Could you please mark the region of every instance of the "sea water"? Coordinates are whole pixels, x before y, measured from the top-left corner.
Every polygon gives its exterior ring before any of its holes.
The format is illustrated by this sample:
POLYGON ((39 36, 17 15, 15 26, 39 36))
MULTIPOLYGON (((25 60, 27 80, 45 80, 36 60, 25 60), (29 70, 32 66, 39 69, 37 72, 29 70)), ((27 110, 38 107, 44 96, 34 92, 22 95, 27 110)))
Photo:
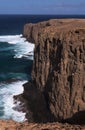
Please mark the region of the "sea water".
POLYGON ((23 34, 23 30, 24 24, 29 23, 34 23, 38 22, 43 21, 54 18, 75 18, 85 18, 85 16, 66 16, 60 15, 62 16, 50 15, 0 15, 0 119, 11 119, 20 122, 22 122, 26 120, 25 115, 25 113, 17 111, 13 108, 17 105, 13 103, 15 102, 14 101, 13 96, 19 94, 21 94, 23 91, 23 84, 29 80, 30 78, 31 80, 31 74, 33 58, 34 44, 30 43, 24 38, 23 37, 22 32, 23 34))
POLYGON ((27 42, 25 38, 23 38, 21 34, 19 35, 10 35, 0 36, 0 118, 3 119, 12 119, 16 121, 20 121, 20 122, 25 120, 25 113, 16 111, 13 109, 15 106, 13 96, 16 95, 17 95, 23 92, 23 87, 22 87, 25 82, 31 78, 30 74, 31 74, 32 63, 33 57, 34 44, 27 42))
POLYGON ((27 19, 29 20, 29 18, 25 18, 20 16, 11 16, 3 15, 5 16, 0 16, 0 119, 11 119, 16 121, 21 122, 26 120, 25 115, 25 113, 20 111, 15 110, 14 107, 17 105, 14 103, 14 99, 13 96, 16 95, 21 94, 23 91, 23 84, 27 82, 31 77, 32 64, 33 58, 34 44, 30 43, 22 36, 23 28, 24 24, 27 23, 27 19))

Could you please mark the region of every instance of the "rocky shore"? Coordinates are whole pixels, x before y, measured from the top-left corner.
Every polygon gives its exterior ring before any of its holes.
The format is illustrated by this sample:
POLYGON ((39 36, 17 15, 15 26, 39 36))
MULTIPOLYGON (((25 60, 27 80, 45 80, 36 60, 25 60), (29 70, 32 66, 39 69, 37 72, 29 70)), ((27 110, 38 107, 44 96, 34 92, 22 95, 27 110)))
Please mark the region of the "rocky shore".
POLYGON ((66 124, 68 123, 64 124, 62 124, 57 122, 55 123, 56 122, 52 123, 45 123, 47 124, 39 123, 30 123, 26 122, 22 123, 15 122, 11 120, 6 121, 2 120, 0 120, 0 130, 85 130, 85 126, 74 125, 66 124))
MULTIPOLYGON (((18 96, 18 99, 23 100, 21 101, 25 102, 26 107, 24 106, 25 107, 25 111, 27 111, 26 117, 28 118, 28 122, 20 123, 15 122, 10 120, 6 121, 1 120, 0 123, 0 130, 85 130, 85 20, 81 19, 61 19, 63 20, 57 19, 59 20, 53 19, 55 20, 51 20, 34 24, 25 24, 24 29, 23 36, 27 38, 27 40, 35 44, 34 57, 32 73, 32 80, 25 84, 24 85, 24 90, 23 94, 18 96)), ((16 99, 17 101, 17 97, 15 97, 16 99)))

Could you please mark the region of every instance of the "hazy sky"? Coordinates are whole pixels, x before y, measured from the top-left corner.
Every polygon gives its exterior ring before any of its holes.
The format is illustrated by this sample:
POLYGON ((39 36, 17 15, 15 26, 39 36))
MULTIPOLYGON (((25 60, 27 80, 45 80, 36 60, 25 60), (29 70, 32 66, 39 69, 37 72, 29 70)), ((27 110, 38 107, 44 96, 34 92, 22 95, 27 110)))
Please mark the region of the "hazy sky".
POLYGON ((85 14, 85 0, 0 0, 0 14, 85 14))

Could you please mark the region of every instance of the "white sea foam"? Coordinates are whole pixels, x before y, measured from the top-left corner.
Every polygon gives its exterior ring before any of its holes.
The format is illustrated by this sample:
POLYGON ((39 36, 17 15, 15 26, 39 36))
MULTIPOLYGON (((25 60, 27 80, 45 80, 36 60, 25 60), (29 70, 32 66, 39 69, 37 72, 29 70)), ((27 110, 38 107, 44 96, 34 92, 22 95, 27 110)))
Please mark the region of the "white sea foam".
POLYGON ((15 48, 14 52, 15 50, 15 54, 14 58, 18 58, 27 57, 29 58, 31 55, 33 57, 34 46, 35 45, 26 41, 23 42, 20 42, 16 44, 15 48))
MULTIPOLYGON (((16 95, 17 95, 23 92, 23 88, 22 85, 27 81, 19 81, 9 84, 1 84, 0 87, 1 87, 0 92, 1 97, 0 104, 0 114, 3 113, 5 113, 1 115, 3 116, 0 116, 1 119, 12 119, 19 122, 22 122, 26 120, 25 117, 25 113, 16 111, 12 108, 14 108, 16 104, 14 104, 13 96, 16 95)), ((18 101, 18 103, 17 106, 19 103, 18 101)))
POLYGON ((0 42, 8 42, 10 44, 16 44, 18 42, 24 42, 25 40, 25 38, 22 38, 22 34, 18 35, 10 35, 0 36, 0 42))
MULTIPOLYGON (((13 120, 21 122, 25 120, 25 113, 16 111, 13 109, 15 106, 13 99, 13 95, 17 95, 23 92, 23 89, 22 84, 23 84, 27 81, 16 81, 18 82, 14 82, 9 84, 3 83, 5 84, 0 84, 0 100, 1 98, 0 103, 0 118, 3 119, 13 119, 13 120)), ((34 44, 27 42, 25 38, 23 38, 21 34, 19 35, 12 35, 4 36, 0 36, 0 42, 6 42, 10 44, 11 45, 5 48, 1 48, 3 49, 1 50, 0 51, 5 51, 9 50, 13 51, 14 58, 22 58, 22 57, 24 58, 33 59, 34 44)), ((18 101, 18 103, 17 106, 19 103, 18 101)))
POLYGON ((34 44, 30 43, 31 42, 26 41, 26 39, 22 37, 22 34, 18 35, 14 35, 0 36, 0 42, 6 42, 12 45, 12 44, 16 46, 13 46, 14 48, 13 47, 15 54, 14 58, 20 58, 25 57, 23 58, 33 59, 33 58, 34 44))

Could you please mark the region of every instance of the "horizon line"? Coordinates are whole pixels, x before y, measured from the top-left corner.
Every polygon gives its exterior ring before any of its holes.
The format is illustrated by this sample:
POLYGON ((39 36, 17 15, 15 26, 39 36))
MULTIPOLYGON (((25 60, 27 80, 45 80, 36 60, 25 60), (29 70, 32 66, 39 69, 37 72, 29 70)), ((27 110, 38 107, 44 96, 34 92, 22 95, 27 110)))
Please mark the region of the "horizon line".
POLYGON ((77 16, 83 15, 84 17, 85 14, 0 14, 1 15, 56 15, 54 16, 58 15, 56 16, 62 15, 67 16, 65 15, 74 16, 76 15, 77 16))

